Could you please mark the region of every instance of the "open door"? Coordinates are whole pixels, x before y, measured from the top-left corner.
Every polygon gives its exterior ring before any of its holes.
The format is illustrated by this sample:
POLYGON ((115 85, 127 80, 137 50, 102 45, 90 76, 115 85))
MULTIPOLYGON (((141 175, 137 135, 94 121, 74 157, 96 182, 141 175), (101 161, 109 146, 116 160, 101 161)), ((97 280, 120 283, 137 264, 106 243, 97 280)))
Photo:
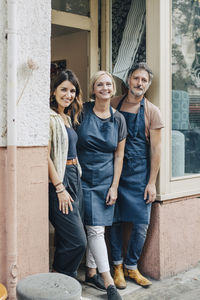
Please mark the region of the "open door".
MULTIPOLYGON (((98 70, 98 0, 89 1, 89 0, 80 1, 68 0, 67 1, 61 0, 52 0, 52 23, 51 46, 51 73, 56 72, 57 69, 63 69, 68 68, 75 72, 80 82, 83 93, 83 100, 88 100, 89 96, 89 82, 91 75, 98 70)), ((49 247, 50 269, 52 265, 54 250, 54 230, 52 225, 50 223, 49 238, 49 247)))
POLYGON ((88 99, 88 88, 90 76, 98 70, 98 0, 88 1, 89 0, 83 1, 85 6, 80 6, 73 1, 53 1, 52 2, 52 24, 51 47, 51 60, 56 68, 65 66, 75 72, 75 73, 79 79, 83 93, 83 98, 84 100, 88 99), (64 2, 68 4, 63 5, 64 2))
POLYGON ((73 28, 64 26, 56 25, 52 24, 51 49, 51 75, 58 69, 63 69, 68 68, 75 72, 80 82, 83 93, 83 98, 85 101, 88 97, 88 83, 89 77, 88 54, 88 45, 89 35, 88 31, 73 28))

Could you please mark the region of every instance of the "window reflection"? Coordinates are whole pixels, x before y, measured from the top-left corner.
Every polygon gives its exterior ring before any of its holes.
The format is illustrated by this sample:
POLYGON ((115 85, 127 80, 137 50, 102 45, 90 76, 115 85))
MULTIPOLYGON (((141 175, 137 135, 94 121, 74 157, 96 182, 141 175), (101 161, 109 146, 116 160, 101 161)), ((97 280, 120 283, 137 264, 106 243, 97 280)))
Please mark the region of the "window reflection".
POLYGON ((174 177, 200 173, 200 90, 200 0, 172 0, 172 90, 172 172, 172 176, 174 177))
POLYGON ((90 16, 90 0, 52 0, 52 9, 68 12, 85 16, 90 16))

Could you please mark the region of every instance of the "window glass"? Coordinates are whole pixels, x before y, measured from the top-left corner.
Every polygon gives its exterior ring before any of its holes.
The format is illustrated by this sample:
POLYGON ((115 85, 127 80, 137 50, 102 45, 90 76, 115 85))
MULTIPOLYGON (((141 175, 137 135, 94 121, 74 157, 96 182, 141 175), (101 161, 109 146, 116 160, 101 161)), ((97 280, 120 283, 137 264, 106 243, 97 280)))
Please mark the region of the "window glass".
POLYGON ((68 12, 85 16, 90 16, 90 1, 88 0, 52 0, 52 9, 68 12))
POLYGON ((172 0, 172 177, 186 176, 200 173, 200 0, 172 0))

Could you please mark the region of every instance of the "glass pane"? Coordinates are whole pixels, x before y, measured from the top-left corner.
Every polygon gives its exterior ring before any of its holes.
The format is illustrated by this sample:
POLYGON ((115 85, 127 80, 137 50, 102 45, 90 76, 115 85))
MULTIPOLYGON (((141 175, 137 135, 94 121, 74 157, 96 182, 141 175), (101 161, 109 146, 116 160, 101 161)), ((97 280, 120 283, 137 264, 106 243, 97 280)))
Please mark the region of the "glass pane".
POLYGON ((90 0, 52 0, 52 9, 68 12, 89 17, 90 15, 90 0))
POLYGON ((200 173, 200 0, 172 0, 172 176, 174 177, 200 173))

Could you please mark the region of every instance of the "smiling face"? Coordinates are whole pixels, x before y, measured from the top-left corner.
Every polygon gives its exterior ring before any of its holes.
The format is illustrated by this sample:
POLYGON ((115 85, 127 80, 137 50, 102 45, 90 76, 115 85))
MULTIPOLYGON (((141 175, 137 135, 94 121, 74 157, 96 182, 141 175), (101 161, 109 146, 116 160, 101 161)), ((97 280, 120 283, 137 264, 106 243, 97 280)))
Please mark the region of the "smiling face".
POLYGON ((66 80, 59 85, 57 87, 53 93, 56 99, 56 101, 58 105, 58 112, 63 112, 66 107, 69 107, 75 98, 76 94, 76 89, 75 87, 70 81, 66 80))
POLYGON ((149 79, 149 75, 147 71, 143 69, 136 69, 129 78, 128 80, 129 90, 131 93, 133 95, 137 97, 143 96, 149 87, 150 84, 149 79))
POLYGON ((103 100, 110 100, 110 99, 113 95, 114 88, 113 87, 113 83, 111 77, 106 74, 104 74, 98 78, 94 84, 93 91, 94 94, 96 99, 103 100))

